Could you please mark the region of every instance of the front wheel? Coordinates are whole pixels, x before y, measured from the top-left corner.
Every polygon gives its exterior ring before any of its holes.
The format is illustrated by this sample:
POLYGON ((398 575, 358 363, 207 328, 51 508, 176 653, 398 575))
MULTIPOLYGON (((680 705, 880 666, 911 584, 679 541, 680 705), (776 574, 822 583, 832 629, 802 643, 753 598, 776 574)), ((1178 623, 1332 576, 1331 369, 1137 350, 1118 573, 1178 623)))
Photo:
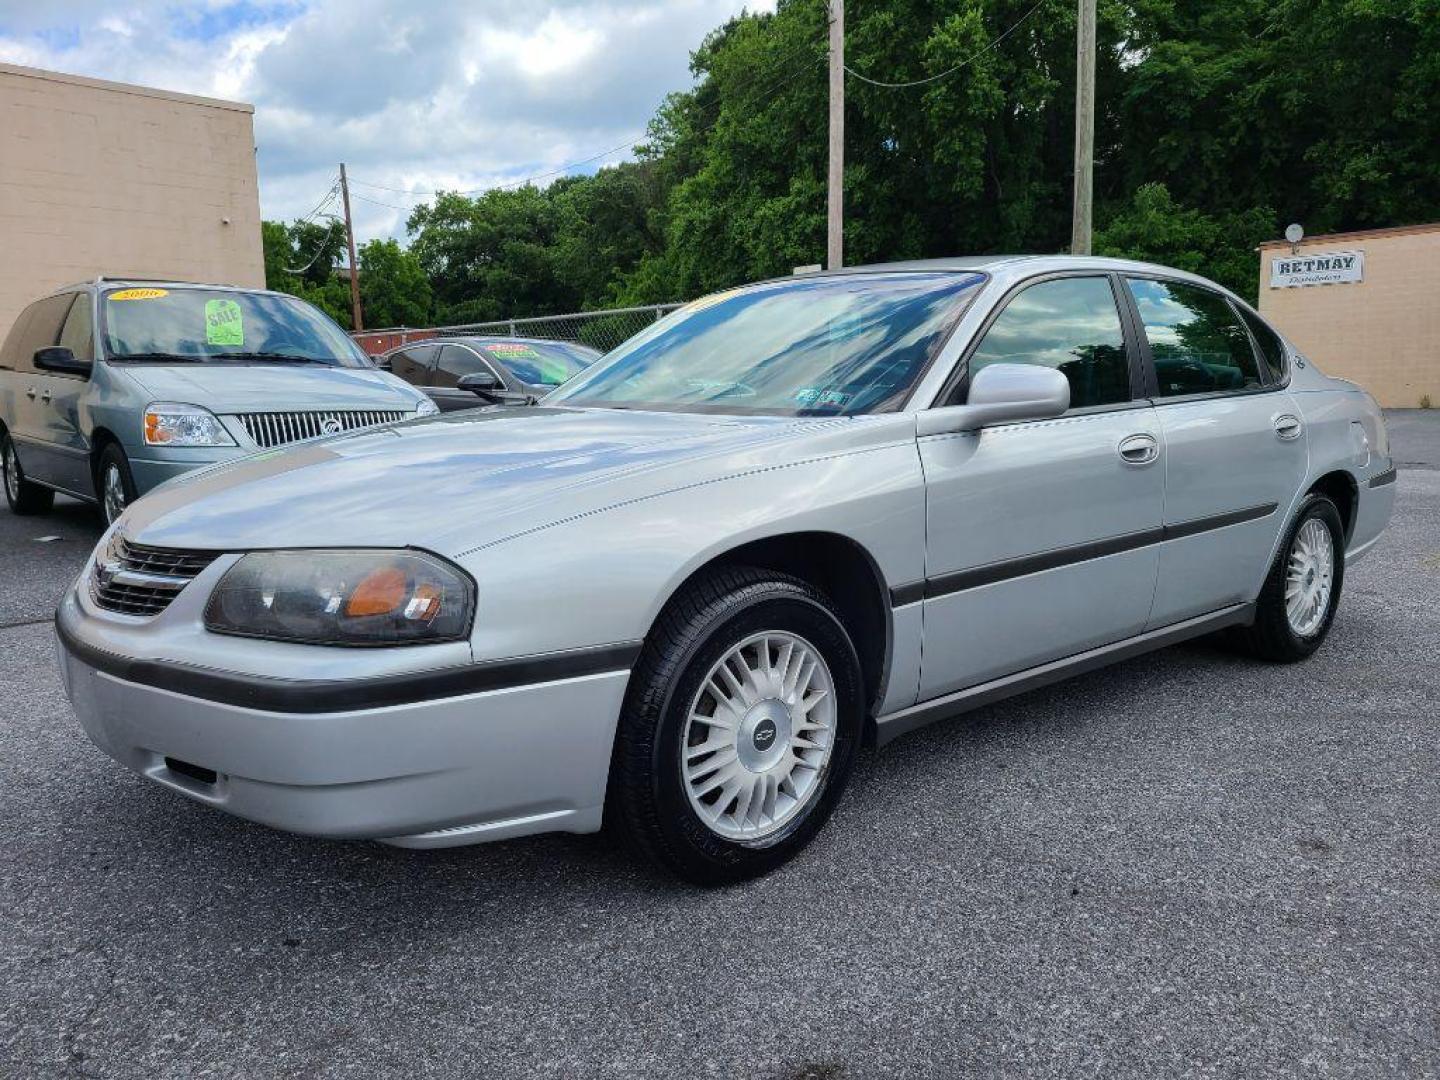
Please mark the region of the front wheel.
POLYGON ((135 485, 125 453, 116 443, 110 443, 103 450, 96 468, 96 495, 107 525, 113 524, 136 497, 135 485))
POLYGON ((0 432, 0 469, 3 473, 3 484, 7 503, 11 511, 18 515, 32 515, 45 513, 53 507, 54 491, 25 479, 12 439, 7 432, 0 432))
POLYGON ((1262 659, 1287 663, 1305 659, 1317 649, 1329 632, 1339 601, 1344 573, 1344 530, 1337 507, 1327 496, 1312 493, 1303 501, 1284 540, 1258 599, 1255 624, 1239 633, 1239 641, 1244 650, 1262 659))
POLYGON ((754 568, 729 568, 702 579, 673 600, 655 626, 632 678, 618 732, 610 785, 611 818, 646 856, 683 878, 702 884, 722 884, 763 874, 791 858, 814 837, 832 811, 848 779, 864 723, 862 681, 855 647, 829 600, 802 580, 754 568))

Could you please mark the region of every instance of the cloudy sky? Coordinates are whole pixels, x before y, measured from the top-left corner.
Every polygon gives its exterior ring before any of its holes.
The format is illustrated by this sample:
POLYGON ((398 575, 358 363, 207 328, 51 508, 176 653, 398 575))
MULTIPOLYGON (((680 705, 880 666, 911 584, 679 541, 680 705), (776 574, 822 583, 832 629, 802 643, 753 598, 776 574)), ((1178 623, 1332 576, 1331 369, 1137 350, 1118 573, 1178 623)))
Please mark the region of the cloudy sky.
MULTIPOLYGON (((341 160, 347 162, 359 238, 400 234, 415 192, 477 189, 543 174, 637 140, 664 93, 689 87, 688 56, 706 32, 741 10, 774 10, 774 0, 189 0, 167 3, 120 0, 0 0, 0 61, 254 103, 263 215, 287 219, 307 214, 327 192, 341 160)), ((620 148, 575 170, 588 171, 628 156, 620 148)))

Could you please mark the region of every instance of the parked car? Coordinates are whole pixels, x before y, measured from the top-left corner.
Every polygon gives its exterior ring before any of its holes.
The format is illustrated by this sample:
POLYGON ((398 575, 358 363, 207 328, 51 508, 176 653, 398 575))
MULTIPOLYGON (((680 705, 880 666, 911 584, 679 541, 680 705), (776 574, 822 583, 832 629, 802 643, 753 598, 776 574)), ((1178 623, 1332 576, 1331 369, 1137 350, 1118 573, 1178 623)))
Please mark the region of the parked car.
POLYGON ((606 817, 660 863, 696 882, 726 881, 767 871, 815 836, 843 791, 859 747, 1033 687, 1201 634, 1227 630, 1251 655, 1282 663, 1307 658, 1328 635, 1347 567, 1373 547, 1391 516, 1396 474, 1380 409, 1361 388, 1325 376, 1238 298, 1198 276, 1157 266, 1097 258, 995 258, 874 267, 760 283, 694 302, 629 341, 536 407, 481 409, 336 438, 184 478, 132 507, 106 536, 56 614, 66 685, 82 724, 99 747, 151 779, 216 808, 294 831, 431 848, 554 830, 595 831, 606 817))
POLYGON ((109 522, 154 486, 196 468, 304 439, 436 412, 430 400, 376 367, 339 327, 309 304, 278 292, 176 282, 103 279, 63 289, 24 308, 0 350, 0 459, 7 502, 14 513, 47 512, 57 491, 99 504, 109 522))
POLYGON ((526 338, 468 336, 418 341, 388 351, 378 358, 380 366, 427 393, 443 411, 477 407, 484 404, 533 402, 589 367, 602 355, 599 351, 578 343, 526 338))

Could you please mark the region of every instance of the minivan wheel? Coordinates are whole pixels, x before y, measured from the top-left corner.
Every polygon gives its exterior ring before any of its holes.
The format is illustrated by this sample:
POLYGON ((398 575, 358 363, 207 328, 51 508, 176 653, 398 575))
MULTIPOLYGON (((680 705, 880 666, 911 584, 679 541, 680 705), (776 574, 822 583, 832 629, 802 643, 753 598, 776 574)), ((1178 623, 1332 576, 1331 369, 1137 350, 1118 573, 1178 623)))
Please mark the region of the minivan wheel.
POLYGON ((1339 602, 1344 572, 1344 530, 1338 509, 1327 496, 1312 493, 1304 500, 1285 537, 1258 599, 1255 624, 1239 633, 1238 642, 1247 653, 1275 662, 1294 662, 1307 658, 1317 649, 1329 632, 1339 602))
POLYGON ((119 445, 110 442, 103 450, 96 471, 96 496, 107 525, 113 524, 136 497, 134 482, 126 455, 119 445))
POLYGON ((26 480, 10 436, 6 433, 0 433, 0 470, 3 474, 3 484, 7 503, 11 511, 18 515, 33 515, 47 512, 53 507, 54 492, 50 489, 26 480))
POLYGON ((672 600, 654 627, 632 676, 617 735, 609 793, 609 818, 648 858, 689 881, 719 885, 766 873, 798 853, 820 830, 844 790, 862 734, 863 685, 855 647, 829 599, 802 580, 756 568, 725 568, 703 578, 672 600))

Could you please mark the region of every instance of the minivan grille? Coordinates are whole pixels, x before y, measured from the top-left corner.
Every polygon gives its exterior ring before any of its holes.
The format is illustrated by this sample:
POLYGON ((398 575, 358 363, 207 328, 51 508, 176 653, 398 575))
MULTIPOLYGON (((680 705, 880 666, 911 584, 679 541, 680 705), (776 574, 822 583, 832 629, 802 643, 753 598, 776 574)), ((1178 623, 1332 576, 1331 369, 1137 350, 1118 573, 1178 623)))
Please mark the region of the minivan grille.
POLYGON ((213 552, 157 548, 129 543, 117 534, 97 558, 92 574, 92 596, 98 607, 124 614, 150 616, 163 611, 187 584, 210 564, 218 554, 213 552))
POLYGON ((325 435, 331 435, 380 424, 396 422, 408 416, 404 411, 362 410, 356 411, 269 412, 238 414, 238 418, 249 436, 259 447, 268 448, 325 435))

